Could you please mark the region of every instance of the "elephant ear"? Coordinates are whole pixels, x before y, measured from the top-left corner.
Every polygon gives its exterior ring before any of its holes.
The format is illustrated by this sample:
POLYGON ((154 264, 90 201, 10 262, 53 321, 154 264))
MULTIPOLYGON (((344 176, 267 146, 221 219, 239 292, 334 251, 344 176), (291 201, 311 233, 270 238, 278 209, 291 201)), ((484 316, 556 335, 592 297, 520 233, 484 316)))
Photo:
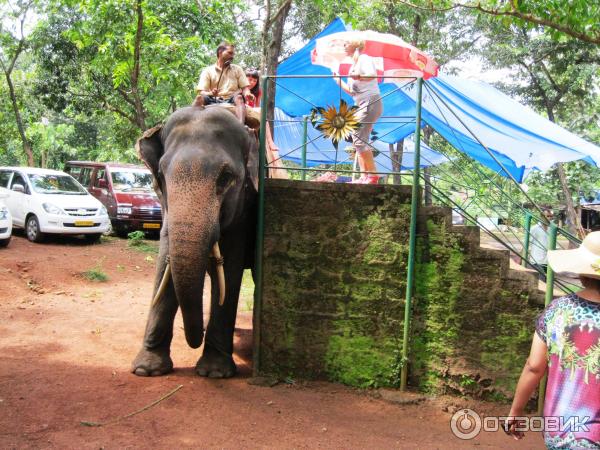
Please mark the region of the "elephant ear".
POLYGON ((162 195, 162 190, 159 181, 158 172, 160 159, 164 152, 164 150, 160 136, 163 125, 159 125, 145 131, 140 139, 136 143, 135 147, 140 158, 150 170, 152 172, 154 179, 153 185, 160 198, 162 195))
POLYGON ((247 127, 246 127, 248 135, 248 143, 245 156, 246 164, 246 176, 249 182, 257 193, 258 191, 258 177, 259 161, 258 142, 255 131, 247 127))

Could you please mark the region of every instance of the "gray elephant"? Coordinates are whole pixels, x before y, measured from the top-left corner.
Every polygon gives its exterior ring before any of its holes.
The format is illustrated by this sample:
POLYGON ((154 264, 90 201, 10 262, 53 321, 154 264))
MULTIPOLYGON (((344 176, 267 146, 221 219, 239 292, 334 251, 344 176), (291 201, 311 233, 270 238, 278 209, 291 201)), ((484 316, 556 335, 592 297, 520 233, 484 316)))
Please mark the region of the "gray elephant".
POLYGON ((221 107, 206 108, 192 107, 182 108, 171 115, 164 126, 148 130, 138 142, 138 152, 155 177, 157 192, 163 205, 163 220, 155 286, 155 300, 151 305, 142 347, 132 364, 132 372, 141 376, 154 376, 166 374, 174 368, 170 353, 175 313, 181 308, 186 340, 193 349, 202 345, 204 332, 202 295, 206 271, 211 277, 211 311, 206 333, 203 353, 196 365, 198 375, 216 378, 232 377, 237 370, 232 357, 234 328, 243 270, 253 263, 255 235, 255 210, 258 179, 257 142, 253 131, 241 124, 232 113, 221 107), (218 258, 211 258, 211 251, 216 243, 222 254, 226 288, 218 285, 218 258), (167 279, 162 295, 156 296, 168 264, 171 275, 167 279))

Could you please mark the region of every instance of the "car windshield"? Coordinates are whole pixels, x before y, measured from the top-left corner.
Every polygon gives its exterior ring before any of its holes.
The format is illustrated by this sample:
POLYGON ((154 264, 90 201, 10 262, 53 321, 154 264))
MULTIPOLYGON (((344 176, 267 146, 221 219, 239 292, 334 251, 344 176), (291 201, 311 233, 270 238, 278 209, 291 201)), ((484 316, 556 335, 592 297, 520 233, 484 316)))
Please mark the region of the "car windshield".
POLYGON ((119 169, 119 171, 111 171, 112 182, 113 184, 113 189, 118 192, 150 192, 153 190, 152 185, 152 177, 150 171, 142 169, 119 169))
POLYGON ((28 176, 35 192, 43 194, 56 194, 79 195, 87 195, 87 192, 75 179, 68 175, 51 174, 47 175, 33 174, 29 174, 28 176))

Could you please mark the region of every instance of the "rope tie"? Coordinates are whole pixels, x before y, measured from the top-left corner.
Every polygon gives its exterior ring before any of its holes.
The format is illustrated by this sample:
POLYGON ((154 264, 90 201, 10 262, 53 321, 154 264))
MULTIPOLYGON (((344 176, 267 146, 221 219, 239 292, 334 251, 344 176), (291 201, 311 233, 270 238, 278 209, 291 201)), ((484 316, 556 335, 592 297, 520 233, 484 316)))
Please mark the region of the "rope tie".
POLYGON ((222 257, 210 256, 210 258, 214 259, 216 264, 221 266, 224 265, 224 258, 222 257))

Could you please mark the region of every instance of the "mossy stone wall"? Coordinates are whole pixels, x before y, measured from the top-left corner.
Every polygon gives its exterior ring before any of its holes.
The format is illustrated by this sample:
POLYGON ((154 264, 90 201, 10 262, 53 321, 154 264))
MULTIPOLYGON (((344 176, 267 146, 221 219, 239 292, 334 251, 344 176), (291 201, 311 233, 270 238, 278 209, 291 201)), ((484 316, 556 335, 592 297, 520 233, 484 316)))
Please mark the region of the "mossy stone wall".
MULTIPOLYGON (((327 379, 359 387, 398 387, 400 379, 405 293, 410 217, 411 186, 380 186, 315 183, 268 179, 266 187, 263 302, 260 317, 260 371, 283 378, 327 379)), ((410 383, 427 392, 459 392, 481 397, 501 397, 512 389, 526 356, 534 320, 540 309, 530 298, 530 293, 508 276, 508 256, 503 253, 480 249, 477 235, 472 228, 450 226, 450 210, 438 208, 422 208, 419 217, 418 257, 409 367, 410 383)))

